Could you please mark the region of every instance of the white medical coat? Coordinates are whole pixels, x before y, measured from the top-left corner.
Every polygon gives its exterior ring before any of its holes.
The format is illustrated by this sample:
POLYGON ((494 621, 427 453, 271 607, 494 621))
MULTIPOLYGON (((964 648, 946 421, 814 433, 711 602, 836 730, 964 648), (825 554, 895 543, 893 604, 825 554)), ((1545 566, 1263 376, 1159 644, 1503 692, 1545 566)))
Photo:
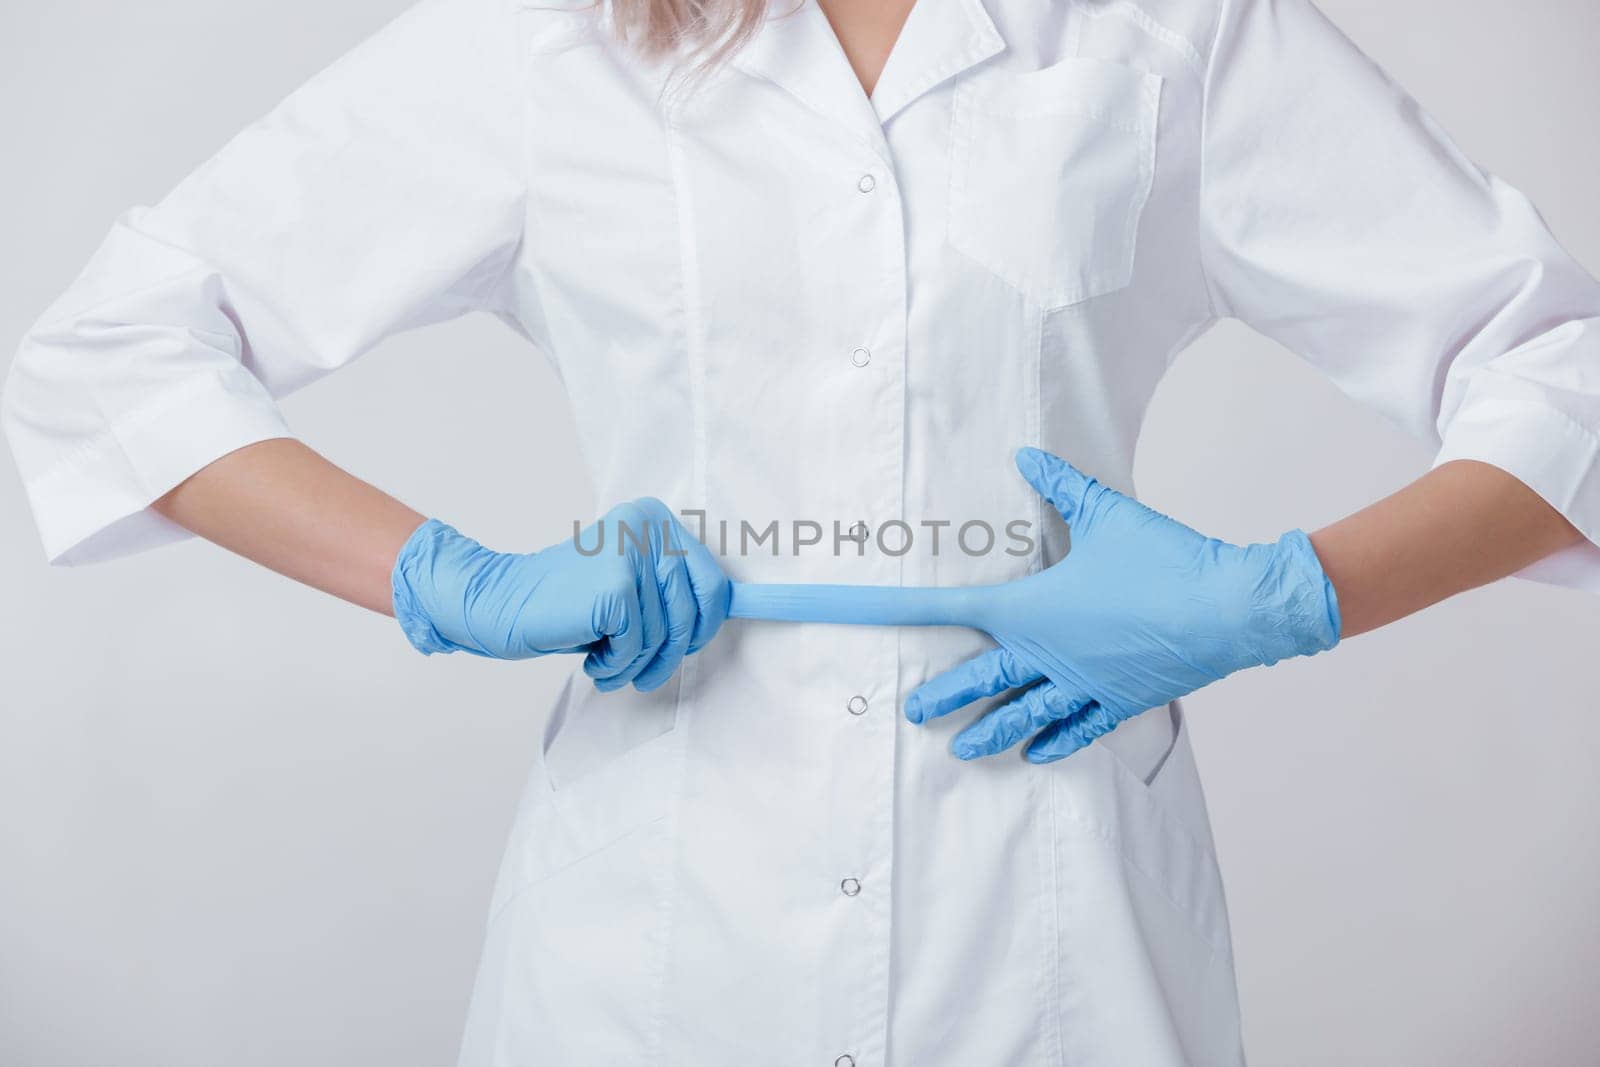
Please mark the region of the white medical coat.
MULTIPOLYGON (((479 309, 501 316, 556 364, 602 501, 652 494, 718 521, 835 523, 1032 522, 1043 532, 1031 554, 977 553, 890 538, 725 557, 737 579, 937 585, 1008 580, 1058 559, 1066 540, 1009 465, 1018 445, 1040 445, 1128 492, 1135 442, 1151 391, 1179 352, 1220 317, 1240 317, 1453 458, 1495 463, 1529 484, 1593 540, 1600 535, 1600 288, 1557 245, 1525 197, 1476 168, 1402 91, 1304 0, 918 0, 869 100, 814 1, 765 24, 755 40, 692 94, 662 92, 666 68, 634 59, 575 1, 425 0, 253 124, 156 206, 127 213, 77 281, 25 339, 5 391, 3 419, 50 559, 65 563, 112 558, 186 536, 146 505, 204 464, 249 442, 291 434, 273 403, 406 328, 479 309)), ((975 633, 733 623, 662 692, 599 695, 578 678, 555 707, 503 863, 461 1059, 465 1065, 1234 1065, 1242 1055, 1224 895, 1180 708, 1145 714, 1073 758, 1041 768, 1010 757, 961 764, 946 749, 954 724, 909 728, 897 710, 911 687, 987 646, 975 633)), ((1600 587, 1600 552, 1587 543, 1537 568, 1552 580, 1600 587)))

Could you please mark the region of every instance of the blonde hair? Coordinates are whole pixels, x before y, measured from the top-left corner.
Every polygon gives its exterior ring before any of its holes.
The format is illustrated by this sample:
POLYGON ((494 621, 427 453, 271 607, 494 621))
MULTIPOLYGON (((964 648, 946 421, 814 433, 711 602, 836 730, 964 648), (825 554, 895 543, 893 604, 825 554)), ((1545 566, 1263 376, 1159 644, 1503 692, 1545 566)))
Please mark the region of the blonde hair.
MULTIPOLYGON (((676 56, 676 66, 686 72, 686 81, 692 82, 724 61, 750 41, 767 16, 770 0, 594 0, 608 9, 610 29, 617 39, 643 57, 654 60, 676 56)), ((804 1, 797 0, 796 9, 804 1)))

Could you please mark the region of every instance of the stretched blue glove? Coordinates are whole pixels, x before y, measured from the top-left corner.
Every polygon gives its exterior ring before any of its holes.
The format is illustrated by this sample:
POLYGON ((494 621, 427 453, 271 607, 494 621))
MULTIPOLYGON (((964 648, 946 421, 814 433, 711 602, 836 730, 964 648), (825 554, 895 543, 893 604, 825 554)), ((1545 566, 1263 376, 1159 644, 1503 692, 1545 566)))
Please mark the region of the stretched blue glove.
POLYGON ((1167 703, 1238 670, 1326 650, 1338 643, 1341 625, 1335 593, 1303 531, 1293 530, 1274 543, 1239 546, 1208 538, 1085 475, 1057 456, 1030 448, 1019 451, 1016 464, 1028 483, 1057 509, 1070 526, 1073 541, 1066 557, 1046 570, 1006 584, 961 588, 733 585, 731 617, 890 625, 959 625, 986 631, 1000 646, 933 678, 907 697, 907 719, 920 724, 984 698, 1026 686, 1020 695, 984 715, 954 737, 952 751, 965 760, 998 753, 1032 736, 1024 754, 1035 763, 1051 762, 1069 755, 1138 713, 1167 703))
POLYGON ((662 502, 646 498, 616 507, 576 538, 530 554, 496 553, 434 518, 417 527, 399 552, 391 576, 396 619, 413 646, 424 653, 462 651, 499 659, 522 659, 554 653, 587 652, 583 668, 602 692, 632 684, 642 692, 664 684, 685 657, 710 641, 726 618, 730 583, 707 548, 685 530, 662 502))

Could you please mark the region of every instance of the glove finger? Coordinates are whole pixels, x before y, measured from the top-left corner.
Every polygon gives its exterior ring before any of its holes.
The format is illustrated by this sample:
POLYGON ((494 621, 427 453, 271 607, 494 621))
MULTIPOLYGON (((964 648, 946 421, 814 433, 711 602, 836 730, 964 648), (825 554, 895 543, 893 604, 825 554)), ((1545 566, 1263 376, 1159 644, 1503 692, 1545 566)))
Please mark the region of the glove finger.
POLYGON ((1025 749, 1025 758, 1036 764, 1050 763, 1064 758, 1078 751, 1115 728, 1123 720, 1096 702, 1090 702, 1070 716, 1047 726, 1025 749))
POLYGON ((624 594, 608 597, 604 607, 597 612, 595 631, 602 636, 584 660, 583 669, 604 692, 626 683, 608 684, 638 656, 643 640, 641 614, 637 597, 631 590, 624 594))
POLYGON ((1077 533, 1077 525, 1089 518, 1091 498, 1102 488, 1099 483, 1059 457, 1038 448, 1019 448, 1015 458, 1017 468, 1029 485, 1050 503, 1077 533))
POLYGON ((905 703, 905 714, 909 722, 917 724, 945 715, 976 700, 1033 683, 1044 676, 1006 649, 996 648, 962 663, 934 677, 921 685, 909 695, 905 703))
POLYGON ((664 639, 660 647, 634 680, 635 687, 642 692, 650 691, 665 683, 678 667, 687 653, 694 630, 698 608, 690 586, 687 568, 680 559, 663 560, 657 583, 664 622, 664 639))
POLYGON ((619 688, 635 680, 655 656, 666 638, 665 615, 655 567, 650 555, 644 555, 637 562, 635 593, 639 611, 640 642, 635 656, 622 670, 609 679, 605 691, 619 688))
POLYGON ((686 552, 685 567, 696 609, 696 616, 688 650, 692 654, 712 641, 728 617, 731 599, 731 583, 707 547, 685 532, 686 552))
POLYGON ((1070 716, 1092 702, 1086 695, 1068 692, 1048 681, 1026 691, 1014 700, 990 711, 958 734, 952 741, 952 751, 959 759, 970 760, 1003 752, 1029 736, 1037 733, 1070 716))
MULTIPOLYGON (((647 519, 651 545, 660 570, 681 570, 687 582, 693 616, 689 643, 685 654, 694 652, 710 641, 729 615, 730 583, 708 548, 688 531, 665 504, 656 498, 646 497, 635 501, 634 505, 647 519)), ((667 589, 667 582, 661 581, 662 588, 667 589)))

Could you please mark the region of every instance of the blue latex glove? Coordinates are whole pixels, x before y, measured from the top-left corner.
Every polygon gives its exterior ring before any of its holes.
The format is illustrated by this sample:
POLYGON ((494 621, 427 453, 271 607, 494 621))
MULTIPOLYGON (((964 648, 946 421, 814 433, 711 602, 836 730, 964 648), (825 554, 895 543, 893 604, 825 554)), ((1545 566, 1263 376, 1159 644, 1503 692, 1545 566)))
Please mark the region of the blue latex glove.
POLYGON ((574 539, 528 555, 495 552, 433 518, 414 531, 398 554, 391 576, 395 616, 412 645, 424 653, 462 651, 499 659, 520 659, 561 652, 587 652, 583 668, 601 691, 612 691, 630 683, 644 692, 665 684, 685 656, 709 643, 725 619, 730 593, 728 580, 709 550, 690 534, 660 500, 646 498, 616 507, 574 539))
POLYGON ((1325 650, 1338 643, 1341 625, 1335 593, 1303 531, 1293 530, 1274 543, 1239 546, 1208 538, 1085 475, 1057 456, 1030 448, 1019 451, 1016 464, 1028 483, 1057 509, 1072 529, 1069 555, 1046 570, 1006 584, 961 588, 733 585, 732 617, 889 625, 961 625, 988 632, 1000 646, 927 681, 908 697, 904 713, 917 724, 1005 691, 1028 686, 1019 696, 982 716, 953 738, 952 750, 964 760, 998 753, 1031 736, 1025 754, 1032 762, 1051 762, 1075 752, 1136 714, 1167 703, 1240 669, 1325 650))

